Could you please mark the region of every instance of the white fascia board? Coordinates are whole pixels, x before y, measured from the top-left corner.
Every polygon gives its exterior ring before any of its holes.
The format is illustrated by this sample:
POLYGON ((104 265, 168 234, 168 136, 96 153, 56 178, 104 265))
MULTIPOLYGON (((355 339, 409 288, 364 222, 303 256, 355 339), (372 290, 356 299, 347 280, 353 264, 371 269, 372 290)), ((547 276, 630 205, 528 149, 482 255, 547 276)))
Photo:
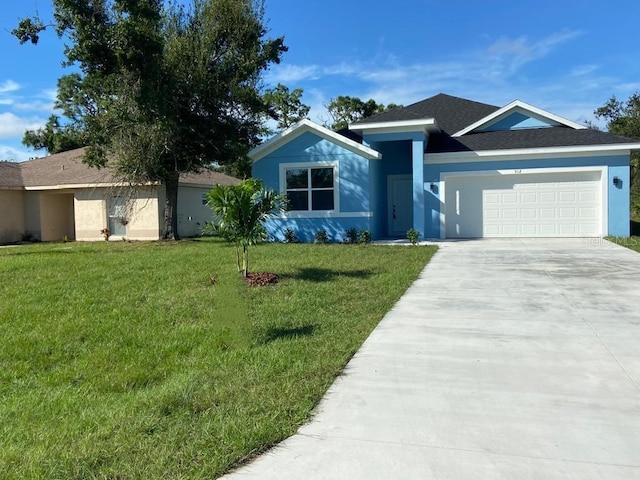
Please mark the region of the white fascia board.
POLYGON ((436 133, 442 131, 441 130, 435 118, 426 118, 422 119, 398 121, 380 122, 366 123, 349 125, 349 129, 356 132, 369 133, 387 133, 410 132, 436 133))
POLYGON ((214 183, 210 184, 192 183, 186 183, 180 182, 178 187, 195 188, 199 188, 211 190, 213 188, 218 184, 214 183))
POLYGON ((559 124, 576 129, 586 129, 586 126, 572 121, 519 100, 515 100, 509 104, 463 129, 453 134, 452 137, 458 137, 484 126, 486 126, 501 118, 506 116, 514 111, 521 110, 547 119, 559 124))
POLYGON ((330 130, 307 119, 303 119, 295 124, 276 135, 249 152, 249 157, 255 162, 276 150, 283 145, 290 141, 307 132, 311 132, 333 143, 335 143, 355 153, 368 159, 378 159, 382 158, 382 154, 372 149, 339 134, 330 130))
MULTIPOLYGON (((30 186, 24 187, 24 190, 29 191, 37 191, 60 190, 69 190, 105 188, 119 188, 132 187, 132 185, 125 183, 115 183, 99 183, 77 184, 66 184, 42 186, 30 186)), ((158 182, 149 182, 142 184, 134 186, 136 187, 156 186, 161 184, 158 182)))
POLYGON ((640 143, 635 143, 631 144, 592 145, 588 146, 571 146, 532 148, 495 150, 436 153, 428 153, 424 155, 424 163, 451 163, 481 161, 485 159, 498 160, 508 160, 517 159, 522 160, 544 158, 584 156, 586 154, 597 154, 602 156, 623 155, 629 155, 631 151, 640 149, 640 143))

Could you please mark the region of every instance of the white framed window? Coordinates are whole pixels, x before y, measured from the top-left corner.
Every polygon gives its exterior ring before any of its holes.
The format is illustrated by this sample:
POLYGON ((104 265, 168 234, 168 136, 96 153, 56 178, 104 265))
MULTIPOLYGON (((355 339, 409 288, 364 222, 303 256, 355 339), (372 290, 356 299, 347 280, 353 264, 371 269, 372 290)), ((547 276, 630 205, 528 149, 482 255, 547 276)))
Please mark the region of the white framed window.
POLYGON ((331 212, 339 210, 338 203, 338 187, 337 162, 325 163, 312 163, 281 164, 280 174, 281 190, 287 195, 289 212, 331 212))

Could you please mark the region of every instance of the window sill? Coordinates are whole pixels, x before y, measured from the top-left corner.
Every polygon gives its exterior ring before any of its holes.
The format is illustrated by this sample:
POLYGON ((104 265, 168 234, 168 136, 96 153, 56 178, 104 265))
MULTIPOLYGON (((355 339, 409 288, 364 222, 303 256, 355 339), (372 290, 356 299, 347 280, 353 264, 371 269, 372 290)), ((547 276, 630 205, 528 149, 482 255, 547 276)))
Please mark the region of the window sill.
POLYGON ((276 216, 276 218, 288 219, 305 218, 337 218, 360 217, 372 217, 374 212, 347 212, 325 211, 289 211, 276 216))

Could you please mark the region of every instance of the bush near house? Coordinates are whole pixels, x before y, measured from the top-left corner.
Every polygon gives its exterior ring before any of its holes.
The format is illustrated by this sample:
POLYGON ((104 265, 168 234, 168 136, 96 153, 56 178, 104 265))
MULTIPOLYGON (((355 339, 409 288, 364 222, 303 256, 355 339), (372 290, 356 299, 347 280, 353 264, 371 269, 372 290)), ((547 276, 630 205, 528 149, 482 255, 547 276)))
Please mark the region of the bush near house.
POLYGON ((264 244, 253 247, 253 264, 258 270, 276 272, 281 279, 276 286, 248 288, 234 266, 235 248, 217 238, 194 241, 150 243, 39 244, 0 250, 0 383, 0 476, 7 479, 76 478, 212 479, 295 432, 309 417, 313 408, 359 346, 427 263, 435 249, 373 246, 355 249, 333 244, 322 248, 308 244, 264 244))

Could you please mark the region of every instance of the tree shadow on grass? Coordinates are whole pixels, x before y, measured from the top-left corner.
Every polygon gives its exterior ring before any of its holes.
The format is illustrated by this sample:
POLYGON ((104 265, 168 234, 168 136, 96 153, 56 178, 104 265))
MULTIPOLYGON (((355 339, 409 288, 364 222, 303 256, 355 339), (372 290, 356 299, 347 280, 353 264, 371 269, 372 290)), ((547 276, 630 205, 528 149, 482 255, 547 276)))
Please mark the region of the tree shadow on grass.
POLYGON ((285 279, 294 279, 315 282, 326 282, 331 281, 337 277, 359 278, 364 279, 368 278, 376 272, 369 270, 349 270, 345 271, 321 268, 308 267, 310 268, 300 268, 297 272, 279 275, 280 278, 285 279))
POLYGON ((294 339, 300 337, 313 335, 317 325, 311 324, 298 327, 274 327, 267 329, 261 343, 265 344, 270 343, 276 340, 283 339, 281 340, 294 339))

